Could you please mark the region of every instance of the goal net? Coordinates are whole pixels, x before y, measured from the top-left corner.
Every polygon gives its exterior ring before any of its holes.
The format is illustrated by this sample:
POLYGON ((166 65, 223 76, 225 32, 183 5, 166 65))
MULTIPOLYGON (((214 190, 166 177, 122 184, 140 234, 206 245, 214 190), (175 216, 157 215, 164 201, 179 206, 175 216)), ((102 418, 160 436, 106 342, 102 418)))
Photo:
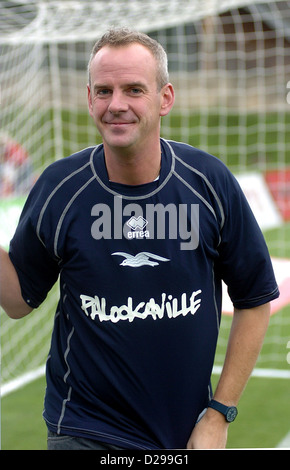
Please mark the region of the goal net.
MULTIPOLYGON (((1 89, 0 176, 0 229, 1 245, 8 246, 28 191, 44 168, 52 162, 101 140, 88 113, 86 99, 86 67, 93 43, 111 26, 128 26, 145 32, 160 41, 168 52, 170 78, 176 90, 176 102, 173 110, 162 122, 162 137, 183 141, 212 153, 225 162, 239 180, 255 213, 267 240, 281 292, 281 298, 274 304, 269 330, 255 370, 261 373, 289 377, 290 325, 290 93, 290 1, 224 0, 179 0, 33 1, 0 1, 0 69, 1 89)), ((48 351, 58 290, 56 285, 44 304, 25 319, 14 321, 1 312, 2 390, 22 374, 42 373, 48 351)), ((222 363, 231 321, 231 306, 225 290, 222 324, 216 359, 216 371, 222 363)))

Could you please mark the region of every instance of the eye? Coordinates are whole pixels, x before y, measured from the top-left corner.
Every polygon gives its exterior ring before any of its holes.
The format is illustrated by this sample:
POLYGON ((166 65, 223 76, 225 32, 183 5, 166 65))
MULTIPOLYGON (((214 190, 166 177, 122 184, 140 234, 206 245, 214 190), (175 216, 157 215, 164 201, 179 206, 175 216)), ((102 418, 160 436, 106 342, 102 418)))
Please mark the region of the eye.
POLYGON ((111 90, 106 88, 101 88, 103 89, 97 89, 96 91, 96 95, 101 97, 105 97, 109 95, 111 92, 111 90))
POLYGON ((134 88, 130 88, 130 90, 129 90, 132 95, 137 95, 142 94, 142 89, 137 87, 132 87, 134 88))

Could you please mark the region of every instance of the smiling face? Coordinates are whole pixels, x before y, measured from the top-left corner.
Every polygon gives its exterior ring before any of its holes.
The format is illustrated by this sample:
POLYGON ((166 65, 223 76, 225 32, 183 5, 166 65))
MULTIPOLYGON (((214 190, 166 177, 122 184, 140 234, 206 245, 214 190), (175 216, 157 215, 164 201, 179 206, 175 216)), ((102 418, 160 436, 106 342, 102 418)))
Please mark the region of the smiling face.
POLYGON ((103 139, 105 151, 137 153, 151 147, 153 143, 159 142, 160 132, 160 116, 166 115, 173 105, 174 97, 172 86, 168 84, 158 91, 157 82, 157 67, 156 60, 148 49, 140 44, 134 43, 129 45, 116 47, 105 46, 97 52, 91 63, 90 75, 91 79, 88 89, 88 101, 89 111, 103 139))

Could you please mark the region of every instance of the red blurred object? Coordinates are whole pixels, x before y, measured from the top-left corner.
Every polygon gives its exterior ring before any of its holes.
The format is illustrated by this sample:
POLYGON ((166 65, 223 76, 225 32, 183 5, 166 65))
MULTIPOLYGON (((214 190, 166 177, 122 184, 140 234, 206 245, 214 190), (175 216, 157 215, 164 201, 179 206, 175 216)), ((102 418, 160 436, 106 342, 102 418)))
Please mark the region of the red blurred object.
POLYGON ((290 168, 284 170, 279 170, 267 172, 265 176, 268 185, 272 195, 282 216, 285 222, 290 220, 290 168))

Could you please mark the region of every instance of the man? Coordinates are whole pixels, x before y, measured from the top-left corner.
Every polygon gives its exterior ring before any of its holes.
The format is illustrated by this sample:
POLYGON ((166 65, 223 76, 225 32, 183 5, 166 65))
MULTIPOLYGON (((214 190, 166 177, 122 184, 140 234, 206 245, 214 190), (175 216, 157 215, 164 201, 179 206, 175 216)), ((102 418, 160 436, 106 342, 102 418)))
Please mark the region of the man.
POLYGON ((166 56, 161 46, 145 35, 125 30, 112 30, 103 36, 93 49, 89 64, 88 105, 90 114, 103 138, 103 145, 89 148, 51 165, 39 179, 29 196, 10 248, 9 256, 2 250, 2 306, 12 318, 21 318, 39 305, 60 274, 60 301, 56 312, 51 347, 47 363, 47 386, 44 415, 49 431, 49 449, 115 448, 130 449, 190 448, 225 448, 229 423, 235 417, 237 404, 258 356, 269 321, 269 302, 279 295, 265 242, 236 180, 219 160, 187 145, 160 139, 160 118, 170 112, 174 102, 174 90, 168 79, 166 56), (226 282, 235 308, 225 363, 213 400, 210 381, 221 314, 221 279, 226 282))

